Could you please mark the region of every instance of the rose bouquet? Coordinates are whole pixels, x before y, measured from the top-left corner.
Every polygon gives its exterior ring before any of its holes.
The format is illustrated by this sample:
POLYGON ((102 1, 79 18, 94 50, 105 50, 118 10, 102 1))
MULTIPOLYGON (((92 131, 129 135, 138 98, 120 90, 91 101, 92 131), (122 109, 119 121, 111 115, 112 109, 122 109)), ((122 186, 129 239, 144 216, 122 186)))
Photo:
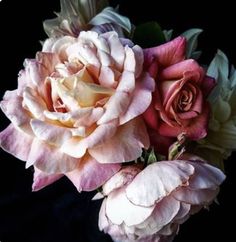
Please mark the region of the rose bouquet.
POLYGON ((33 191, 37 191, 65 176, 74 184, 78 191, 99 191, 93 199, 103 199, 99 215, 99 229, 110 235, 114 241, 172 241, 182 224, 191 216, 215 201, 221 185, 225 178, 223 171, 223 160, 228 158, 235 149, 236 130, 235 125, 236 73, 234 67, 229 66, 228 60, 223 52, 218 51, 209 66, 201 66, 198 60, 201 53, 197 48, 197 39, 201 29, 191 29, 174 38, 171 31, 162 30, 157 23, 151 22, 134 27, 127 18, 121 15, 104 0, 61 0, 61 12, 57 14, 57 18, 45 21, 44 28, 48 36, 34 59, 25 59, 24 68, 19 74, 17 89, 6 92, 1 103, 1 109, 12 123, 0 133, 0 143, 2 148, 16 157, 26 162, 26 167, 34 167, 33 191))

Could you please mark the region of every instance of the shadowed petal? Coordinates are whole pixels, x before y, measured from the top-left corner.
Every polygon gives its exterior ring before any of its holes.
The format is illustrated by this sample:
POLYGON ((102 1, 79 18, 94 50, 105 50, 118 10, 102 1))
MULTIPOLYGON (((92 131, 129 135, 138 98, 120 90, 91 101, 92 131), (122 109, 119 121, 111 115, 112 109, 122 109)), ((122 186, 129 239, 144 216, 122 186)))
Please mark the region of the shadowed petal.
POLYGON ((62 177, 63 177, 63 174, 48 174, 44 172, 43 172, 35 167, 34 170, 34 175, 32 187, 32 191, 38 191, 47 186, 53 183, 58 180, 62 177))
POLYGON ((119 164, 102 164, 98 163, 95 159, 88 155, 86 155, 78 164, 78 166, 72 171, 68 173, 66 173, 66 175, 72 182, 76 187, 79 192, 84 191, 91 191, 96 189, 102 185, 120 169, 121 165, 119 164))
POLYGON ((7 128, 0 133, 0 145, 2 149, 18 158, 19 159, 25 161, 27 160, 30 152, 33 139, 32 137, 18 130, 11 124, 10 124, 7 128))
POLYGON ((128 108, 126 112, 120 117, 120 124, 122 124, 127 123, 127 122, 143 113, 148 107, 150 105, 152 98, 152 92, 154 91, 155 85, 154 79, 152 78, 146 73, 141 78, 136 84, 136 85, 133 95, 132 93, 132 98, 128 108))
POLYGON ((91 148, 88 150, 91 156, 93 156, 98 162, 103 163, 117 163, 128 162, 136 159, 141 156, 142 152, 142 148, 149 147, 149 140, 145 125, 144 124, 142 119, 137 118, 119 127, 115 135, 105 142, 98 146, 91 148))
POLYGON ((147 207, 136 206, 128 200, 123 189, 120 189, 113 192, 108 196, 106 206, 106 212, 107 216, 111 221, 113 223, 117 225, 119 225, 123 223, 123 222, 128 226, 130 226, 138 224, 142 222, 148 218, 154 210, 155 206, 147 207))
POLYGON ((160 65, 164 67, 175 64, 176 63, 180 61, 184 60, 185 55, 186 39, 183 37, 177 37, 175 39, 157 47, 150 48, 144 50, 145 62, 152 64, 153 58, 154 56, 160 65))
POLYGON ((147 167, 140 173, 136 176, 131 184, 127 187, 126 192, 128 199, 133 203, 137 205, 144 206, 151 206, 155 204, 155 202, 159 201, 170 193, 177 188, 182 185, 189 180, 190 176, 194 173, 194 168, 192 165, 185 162, 175 160, 177 161, 164 161, 152 164, 147 167), (155 187, 155 189, 152 188, 155 187))

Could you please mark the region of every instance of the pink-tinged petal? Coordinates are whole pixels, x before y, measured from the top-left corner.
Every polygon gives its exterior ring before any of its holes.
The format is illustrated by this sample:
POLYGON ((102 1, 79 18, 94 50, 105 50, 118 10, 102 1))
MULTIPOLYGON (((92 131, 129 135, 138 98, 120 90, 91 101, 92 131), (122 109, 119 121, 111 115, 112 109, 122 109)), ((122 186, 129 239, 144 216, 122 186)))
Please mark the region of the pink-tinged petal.
POLYGON ((52 52, 52 48, 54 44, 58 39, 54 38, 49 38, 45 40, 43 44, 42 51, 45 52, 52 52))
POLYGON ((147 219, 151 214, 155 208, 155 206, 145 207, 137 206, 132 203, 128 200, 124 191, 125 190, 121 188, 121 189, 115 191, 110 194, 107 199, 106 206, 106 212, 107 216, 111 221, 113 223, 117 225, 122 225, 120 224, 124 223, 128 226, 132 226, 138 224, 139 224, 147 219))
POLYGON ((132 48, 132 49, 134 53, 136 62, 135 67, 135 77, 138 78, 142 72, 143 71, 144 57, 143 50, 140 46, 136 45, 132 48))
POLYGON ((72 138, 68 140, 62 145, 60 149, 61 151, 69 156, 77 158, 79 158, 83 157, 86 152, 87 148, 86 143, 80 140, 82 140, 82 139, 78 137, 72 137, 72 138))
POLYGON ((156 233, 161 230, 164 226, 171 222, 173 219, 178 213, 180 209, 180 202, 170 196, 164 198, 158 203, 157 203, 153 212, 150 217, 145 220, 144 222, 139 225, 136 227, 140 229, 135 233, 140 236, 151 235, 156 233))
POLYGON ((183 37, 178 37, 173 40, 166 43, 157 47, 150 48, 144 50, 145 62, 149 63, 151 64, 153 60, 153 57, 155 57, 157 62, 162 66, 165 67, 171 65, 172 65, 181 61, 185 59, 186 39, 183 37))
POLYGON ((191 162, 195 169, 195 175, 190 180, 189 188, 194 190, 203 189, 215 189, 225 180, 225 176, 223 172, 219 169, 208 164, 204 163, 200 161, 195 161, 197 162, 191 162))
POLYGON ((51 184, 58 180, 62 177, 63 177, 63 174, 48 174, 44 172, 43 172, 35 167, 34 170, 34 174, 32 187, 32 191, 38 191, 51 184))
MULTIPOLYGON (((98 58, 97 54, 97 50, 94 45, 94 47, 92 47, 90 43, 81 43, 79 42, 77 46, 77 53, 74 53, 78 55, 80 61, 85 65, 89 63, 90 65, 94 66, 99 69, 101 65, 100 60, 98 58)), ((71 47, 67 48, 70 49, 70 48, 71 47)), ((75 55, 74 57, 76 57, 75 55)), ((70 57, 71 59, 71 56, 70 57)))
POLYGON ((104 113, 104 109, 102 107, 98 107, 96 108, 92 108, 89 112, 89 110, 87 111, 82 109, 78 110, 78 112, 74 114, 72 114, 72 119, 75 120, 74 127, 82 126, 89 127, 95 123, 101 118, 104 113))
MULTIPOLYGON (((39 80, 44 82, 44 80, 46 77, 51 75, 55 70, 55 66, 60 63, 60 62, 58 54, 55 53, 39 52, 36 55, 36 61, 39 63, 38 70, 34 70, 37 71, 40 73, 41 78, 39 78, 39 80)), ((41 83, 39 82, 35 82, 39 84, 41 83)))
POLYGON ((152 206, 177 188, 182 185, 188 181, 190 177, 194 172, 194 168, 192 165, 185 162, 175 160, 177 161, 164 161, 152 164, 147 167, 140 173, 135 177, 133 181, 126 189, 126 193, 129 200, 134 204, 142 206, 152 206), (155 189, 152 188, 155 187, 155 189))
POLYGON ((75 186, 79 192, 84 191, 91 191, 96 189, 102 185, 111 177, 117 172, 118 172, 122 165, 118 164, 102 164, 98 163, 95 159, 88 155, 86 155, 78 164, 76 168, 72 171, 68 173, 65 174, 71 181, 75 186))
POLYGON ((195 118, 191 120, 190 124, 186 127, 184 128, 183 132, 185 132, 188 137, 193 140, 198 140, 203 138, 207 135, 207 131, 209 116, 210 108, 208 103, 204 103, 204 105, 203 112, 200 114, 195 118))
POLYGON ((106 52, 100 49, 97 49, 97 55, 102 66, 106 67, 114 65, 113 64, 113 60, 112 60, 110 55, 106 52))
POLYGON ((99 213, 99 219, 98 224, 100 231, 105 231, 103 232, 107 233, 107 230, 110 224, 109 223, 108 219, 106 215, 106 202, 107 198, 105 198, 102 203, 99 213))
POLYGON ((99 34, 93 31, 82 31, 81 33, 80 31, 79 38, 78 36, 79 41, 95 45, 97 49, 101 50, 107 53, 109 53, 109 47, 107 41, 107 40, 110 36, 114 34, 114 32, 110 32, 99 35, 99 34))
POLYGON ((149 76, 149 74, 145 73, 136 84, 136 85, 133 95, 132 93, 132 98, 128 108, 126 112, 120 117, 120 124, 124 124, 143 113, 144 113, 150 104, 152 99, 152 92, 153 92, 155 88, 155 84, 154 79, 149 76))
POLYGON ((121 92, 132 93, 135 87, 135 80, 134 73, 126 70, 124 70, 121 75, 120 80, 119 78, 119 83, 117 87, 116 91, 121 92))
POLYGON ((141 170, 138 166, 127 166, 122 169, 113 176, 104 184, 102 188, 103 194, 107 196, 108 195, 115 190, 124 186, 130 183, 133 179, 141 170))
POLYGON ((97 124, 101 125, 102 124, 106 123, 114 119, 116 119, 120 117, 122 113, 126 112, 130 103, 131 97, 129 94, 122 92, 118 92, 117 90, 114 95, 113 94, 103 108, 105 108, 105 112, 102 117, 98 120, 97 124))
POLYGON ((111 139, 115 134, 117 130, 118 126, 118 120, 114 119, 108 123, 105 123, 100 125, 88 136, 84 139, 82 140, 87 144, 87 148, 92 148, 100 145, 110 141, 110 137, 111 139))
POLYGON ((117 34, 115 32, 111 32, 113 33, 109 35, 108 41, 110 48, 110 54, 113 59, 115 63, 115 67, 119 70, 122 70, 125 58, 125 52, 124 48, 119 39, 117 34))
POLYGON ((112 69, 112 68, 104 66, 102 66, 100 70, 99 81, 100 84, 105 87, 111 88, 115 88, 117 85, 117 81, 115 79, 115 75, 112 69))
POLYGON ((27 160, 26 167, 27 168, 32 165, 44 172, 49 174, 58 173, 65 173, 73 170, 76 166, 79 161, 79 159, 71 157, 63 153, 57 148, 54 146, 49 145, 36 139, 34 139, 34 140, 31 147, 29 155, 27 160))
POLYGON ((178 221, 178 224, 180 220, 185 219, 185 217, 188 217, 191 209, 191 205, 187 203, 181 202, 180 204, 180 208, 177 214, 174 218, 174 221, 178 221))
POLYGON ((109 141, 110 139, 116 132, 118 124, 118 120, 114 120, 110 122, 100 125, 89 135, 85 138, 83 139, 73 138, 67 141, 62 145, 61 150, 65 153, 69 155, 74 157, 81 158, 85 153, 88 148, 92 148, 94 146, 99 146, 99 145, 109 141))
POLYGON ((142 152, 142 148, 149 148, 149 138, 146 129, 145 125, 142 119, 137 118, 123 125, 118 127, 116 134, 108 140, 100 145, 95 147, 88 150, 91 156, 93 156, 98 162, 103 163, 117 163, 128 162, 136 159, 141 156, 142 152))
POLYGON ((192 119, 188 126, 170 126, 166 123, 161 122, 159 128, 159 133, 162 135, 169 137, 176 137, 181 133, 185 133, 188 138, 192 140, 198 140, 205 137, 207 134, 208 117, 209 113, 209 105, 206 103, 204 107, 203 112, 196 117, 197 118, 192 119))
POLYGON ((126 71, 130 72, 135 73, 136 63, 135 56, 133 51, 130 47, 126 46, 125 47, 125 53, 124 68, 123 66, 124 70, 125 71, 126 71))
POLYGON ((30 76, 26 70, 21 70, 19 73, 18 80, 17 95, 21 96, 22 98, 24 90, 27 86, 32 87, 34 86, 32 85, 30 76))
POLYGON ((61 61, 62 62, 67 60, 68 56, 67 50, 69 46, 73 46, 74 45, 72 44, 76 42, 76 38, 69 36, 65 36, 63 37, 58 39, 52 44, 46 41, 43 47, 43 51, 48 52, 56 53, 59 57, 61 61))
POLYGON ((161 135, 168 137, 176 137, 181 133, 185 131, 183 131, 184 129, 179 126, 171 126, 166 123, 162 122, 160 122, 159 130, 158 131, 160 134, 161 135))
POLYGON ((198 63, 194 60, 192 59, 188 59, 167 67, 161 72, 159 78, 162 80, 172 80, 181 79, 186 72, 193 73, 191 79, 191 81, 199 82, 202 81, 202 78, 205 73, 202 67, 200 67, 198 63))
POLYGON ((183 187, 178 190, 174 192, 173 191, 173 195, 177 200, 194 205, 206 205, 210 203, 215 199, 219 192, 219 188, 212 190, 208 189, 194 190, 190 189, 187 187, 183 187))
POLYGON ((36 91, 28 87, 27 87, 24 92, 23 95, 23 104, 25 108, 29 110, 34 117, 38 119, 43 120, 45 119, 43 112, 46 110, 47 110, 47 106, 43 99, 40 97, 36 91))
POLYGON ((0 145, 2 149, 16 157, 21 160, 26 161, 30 152, 33 139, 32 137, 18 130, 11 124, 7 127, 7 128, 0 133, 0 145))
POLYGON ((72 137, 72 133, 70 129, 60 126, 53 125, 39 120, 33 119, 32 119, 30 123, 32 129, 35 135, 38 139, 46 142, 53 145, 60 146, 66 141, 72 137))
POLYGON ((204 97, 208 97, 208 96, 213 89, 216 85, 216 80, 214 78, 207 76, 206 75, 204 79, 203 79, 201 87, 204 97))
POLYGON ((146 124, 147 122, 148 127, 152 128, 153 130, 153 132, 155 132, 154 130, 158 130, 159 122, 158 112, 157 111, 152 104, 148 107, 148 108, 143 114, 146 124))
POLYGON ((3 99, 0 104, 1 109, 14 125, 24 130, 27 128, 30 120, 30 118, 27 113, 27 111, 23 108, 22 104, 23 98, 17 95, 17 90, 13 90, 15 91, 7 91, 4 96, 3 99))

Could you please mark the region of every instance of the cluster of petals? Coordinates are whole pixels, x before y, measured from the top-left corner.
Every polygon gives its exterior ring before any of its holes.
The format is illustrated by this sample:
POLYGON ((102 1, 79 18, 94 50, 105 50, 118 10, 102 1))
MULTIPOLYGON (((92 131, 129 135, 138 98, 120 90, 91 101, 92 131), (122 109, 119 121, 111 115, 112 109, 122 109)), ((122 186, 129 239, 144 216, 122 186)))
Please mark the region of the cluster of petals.
POLYGON ((100 229, 111 235, 114 241, 133 242, 165 242, 172 241, 178 230, 179 226, 189 218, 189 216, 197 212, 202 208, 212 203, 219 191, 219 186, 225 178, 224 174, 218 169, 204 162, 199 157, 189 156, 183 160, 163 161, 154 163, 148 166, 143 170, 136 166, 128 166, 121 170, 103 185, 103 193, 107 196, 104 200, 100 211, 99 222, 100 229))
POLYGON ((140 116, 147 108, 151 102, 151 94, 154 89, 154 81, 147 72, 143 72, 143 50, 129 40, 119 38, 116 32, 101 34, 91 31, 83 32, 76 38, 69 36, 46 39, 42 51, 38 52, 35 59, 27 59, 24 64, 26 68, 19 73, 18 86, 16 90, 6 92, 1 103, 1 108, 12 123, 5 130, 0 133, 0 144, 3 149, 26 162, 26 167, 33 165, 35 169, 33 190, 38 190, 65 175, 72 181, 79 191, 84 190, 90 191, 100 186, 121 168, 121 163, 134 160, 141 156, 142 148, 149 148, 149 139, 144 122, 140 116))

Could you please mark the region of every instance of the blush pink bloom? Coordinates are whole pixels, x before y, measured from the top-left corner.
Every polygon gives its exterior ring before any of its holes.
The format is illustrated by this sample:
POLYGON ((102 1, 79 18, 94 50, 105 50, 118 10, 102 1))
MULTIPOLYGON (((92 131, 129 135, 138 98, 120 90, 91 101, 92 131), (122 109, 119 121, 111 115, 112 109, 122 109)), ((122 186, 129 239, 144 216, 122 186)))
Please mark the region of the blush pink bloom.
POLYGON ((12 122, 0 135, 0 143, 2 148, 20 159, 26 161, 26 167, 33 165, 35 169, 33 190, 38 190, 60 178, 64 174, 72 181, 79 191, 84 190, 93 190, 100 186, 109 178, 120 169, 120 163, 134 160, 140 156, 143 148, 149 146, 149 138, 144 124, 139 115, 143 113, 151 103, 151 93, 154 89, 154 81, 149 74, 143 71, 143 52, 140 47, 125 39, 119 39, 115 31, 100 35, 95 32, 87 32, 81 32, 78 38, 66 36, 58 39, 49 39, 44 43, 42 52, 38 52, 35 59, 25 61, 25 69, 20 72, 17 89, 13 91, 7 91, 1 103, 1 109, 12 122))
POLYGON ((172 241, 178 230, 180 225, 187 220, 189 216, 197 212, 202 208, 208 206, 216 197, 219 191, 219 186, 225 178, 224 174, 218 169, 205 163, 200 160, 189 161, 185 160, 175 160, 171 161, 163 161, 154 163, 148 166, 142 171, 137 167, 129 166, 120 171, 104 184, 103 189, 104 194, 107 196, 104 200, 99 215, 99 228, 105 232, 110 234, 114 241, 131 242, 165 242, 172 241))
POLYGON ((209 93, 215 84, 214 79, 206 76, 203 68, 193 59, 185 59, 186 43, 186 39, 183 37, 179 37, 174 40, 160 46, 144 50, 145 56, 145 66, 156 81, 156 89, 153 95, 153 100, 151 105, 145 114, 146 121, 150 128, 154 130, 160 135, 168 137, 176 137, 181 133, 185 133, 191 140, 197 140, 206 136, 209 116, 209 106, 206 100, 209 93))

